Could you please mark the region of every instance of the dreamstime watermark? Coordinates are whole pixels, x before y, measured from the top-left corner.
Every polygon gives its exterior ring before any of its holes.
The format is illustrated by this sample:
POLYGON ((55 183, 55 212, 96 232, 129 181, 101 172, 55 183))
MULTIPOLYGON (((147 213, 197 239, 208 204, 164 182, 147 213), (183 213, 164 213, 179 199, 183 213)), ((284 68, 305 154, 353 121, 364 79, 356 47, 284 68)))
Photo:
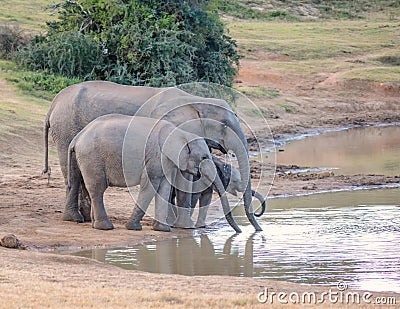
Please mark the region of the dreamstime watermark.
POLYGON ((336 304, 365 304, 388 305, 396 305, 397 301, 395 296, 374 296, 372 292, 349 291, 347 284, 343 281, 339 281, 335 288, 330 288, 326 291, 318 292, 312 292, 308 291, 302 292, 290 292, 276 291, 272 288, 264 287, 262 291, 257 294, 257 299, 260 303, 271 304, 277 303, 282 304, 321 304, 325 303, 336 304))

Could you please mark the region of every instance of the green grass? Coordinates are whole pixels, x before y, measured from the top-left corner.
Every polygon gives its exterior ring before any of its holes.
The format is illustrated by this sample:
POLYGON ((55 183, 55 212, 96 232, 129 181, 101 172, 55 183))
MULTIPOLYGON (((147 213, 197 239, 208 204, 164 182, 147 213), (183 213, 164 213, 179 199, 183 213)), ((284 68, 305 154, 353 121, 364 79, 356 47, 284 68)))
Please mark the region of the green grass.
POLYGON ((300 1, 292 0, 271 0, 267 1, 259 0, 219 0, 219 8, 224 14, 238 18, 247 19, 270 20, 276 19, 287 20, 327 19, 360 19, 372 16, 384 18, 394 18, 399 12, 400 4, 398 0, 354 0, 350 1, 338 0, 304 0, 300 1))
POLYGON ((385 65, 396 66, 400 66, 400 54, 396 54, 398 55, 386 55, 378 57, 376 60, 385 65))
POLYGON ((267 118, 269 117, 268 113, 264 110, 259 108, 243 108, 242 111, 248 116, 256 118, 267 118))
POLYGON ((248 86, 241 86, 236 89, 245 95, 249 96, 250 98, 263 99, 271 99, 280 96, 280 95, 279 91, 272 89, 268 89, 262 86, 246 87, 248 86))
POLYGON ((359 69, 353 70, 342 75, 342 78, 346 80, 362 80, 378 82, 391 82, 400 83, 400 67, 389 68, 385 67, 374 67, 376 68, 371 68, 359 69))
POLYGON ((52 11, 46 10, 46 7, 60 1, 54 0, 37 0, 33 1, 23 0, 2 0, 0 3, 1 8, 0 11, 0 23, 3 22, 18 24, 22 26, 25 29, 36 32, 45 32, 45 22, 54 19, 51 15, 52 11))
POLYGON ((72 79, 61 76, 58 76, 44 72, 34 72, 21 69, 14 63, 10 61, 0 60, 0 66, 3 72, 8 72, 5 74, 0 74, 1 77, 15 85, 26 95, 47 100, 52 100, 57 93, 68 86, 81 82, 83 80, 77 79, 72 79))
POLYGON ((348 21, 282 22, 240 21, 233 21, 229 23, 230 34, 237 40, 241 53, 248 59, 259 60, 256 65, 267 70, 272 69, 281 73, 309 77, 325 72, 332 73, 343 71, 357 70, 361 79, 363 70, 368 69, 367 80, 397 80, 397 70, 391 70, 391 74, 382 74, 382 70, 373 68, 380 67, 384 64, 388 69, 399 65, 400 35, 399 22, 387 21, 366 20, 348 21), (259 54, 266 55, 283 55, 282 60, 267 60, 262 60, 259 54), (376 77, 372 76, 376 73, 376 77))
POLYGON ((285 55, 295 60, 324 59, 341 56, 352 55, 360 55, 365 53, 382 49, 398 49, 400 45, 398 38, 400 34, 399 22, 390 22, 383 24, 381 22, 361 21, 342 21, 339 23, 335 21, 298 23, 268 22, 253 21, 249 22, 244 21, 240 22, 236 21, 229 24, 230 34, 238 41, 240 48, 244 51, 257 51, 261 50, 268 53, 277 53, 285 55))

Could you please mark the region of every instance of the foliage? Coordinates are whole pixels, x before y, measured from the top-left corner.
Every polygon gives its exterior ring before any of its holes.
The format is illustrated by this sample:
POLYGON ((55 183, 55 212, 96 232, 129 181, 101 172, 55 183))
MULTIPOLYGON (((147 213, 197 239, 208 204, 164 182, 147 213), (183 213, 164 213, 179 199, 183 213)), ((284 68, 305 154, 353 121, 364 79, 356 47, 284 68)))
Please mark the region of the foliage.
POLYGON ((26 44, 27 40, 22 29, 18 25, 4 24, 0 26, 0 57, 4 59, 11 59, 18 48, 22 45, 26 44))
POLYGON ((81 82, 82 80, 75 78, 69 78, 62 76, 58 76, 51 74, 40 72, 27 72, 22 74, 21 73, 21 77, 18 81, 17 85, 20 89, 25 91, 31 93, 36 96, 51 100, 57 94, 63 89, 71 85, 81 82))
POLYGON ((60 32, 50 36, 37 36, 33 39, 23 48, 17 54, 15 58, 18 63, 32 70, 36 71, 41 70, 71 78, 75 77, 84 78, 88 76, 94 76, 94 72, 97 66, 101 64, 102 60, 102 52, 97 43, 91 38, 79 33, 73 32, 60 32))
POLYGON ((236 42, 224 33, 224 26, 215 10, 207 10, 209 1, 169 1, 161 2, 153 0, 68 0, 52 6, 57 13, 58 20, 48 23, 49 31, 46 36, 36 38, 20 53, 18 60, 28 68, 35 70, 39 69, 71 77, 105 79, 125 84, 156 86, 168 86, 195 81, 213 82, 230 85, 236 72, 239 56, 235 50, 236 42))
POLYGON ((394 55, 388 55, 386 56, 382 56, 377 58, 376 60, 384 64, 394 66, 400 66, 400 56, 394 55))
POLYGON ((71 85, 81 82, 81 79, 73 78, 69 78, 62 76, 50 74, 46 72, 40 72, 25 71, 20 68, 12 61, 8 61, 0 60, 0 75, 6 80, 14 84, 26 94, 36 97, 51 100, 59 92, 63 89, 71 85))

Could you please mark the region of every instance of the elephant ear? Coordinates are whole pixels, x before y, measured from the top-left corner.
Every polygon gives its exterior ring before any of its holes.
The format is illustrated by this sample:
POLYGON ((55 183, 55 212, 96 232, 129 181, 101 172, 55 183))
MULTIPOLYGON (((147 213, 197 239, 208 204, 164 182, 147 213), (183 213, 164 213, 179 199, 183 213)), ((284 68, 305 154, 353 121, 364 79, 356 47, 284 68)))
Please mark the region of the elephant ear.
POLYGON ((175 127, 171 130, 161 130, 159 137, 159 143, 162 153, 169 159, 181 170, 183 171, 187 170, 189 158, 190 150, 187 139, 184 133, 181 129, 175 127))

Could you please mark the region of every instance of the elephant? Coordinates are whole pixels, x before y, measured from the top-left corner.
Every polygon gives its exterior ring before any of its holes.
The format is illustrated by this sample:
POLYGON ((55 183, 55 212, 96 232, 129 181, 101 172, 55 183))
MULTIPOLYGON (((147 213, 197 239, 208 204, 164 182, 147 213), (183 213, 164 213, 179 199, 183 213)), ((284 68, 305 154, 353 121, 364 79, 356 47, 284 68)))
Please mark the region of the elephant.
MULTIPOLYGON (((218 99, 198 97, 187 93, 175 87, 169 88, 156 88, 140 86, 126 86, 104 81, 86 81, 66 88, 55 96, 46 116, 44 127, 45 161, 44 173, 50 173, 48 162, 48 136, 50 132, 57 149, 62 172, 66 181, 68 147, 73 138, 90 122, 100 116, 113 113, 128 115, 134 115, 167 120, 168 121, 184 130, 205 138, 207 146, 226 152, 232 151, 237 157, 241 179, 241 185, 244 192, 244 206, 247 217, 258 232, 262 230, 255 218, 251 208, 251 188, 247 141, 240 125, 239 120, 226 101, 218 99)), ((76 203, 67 203, 63 215, 63 220, 79 222, 90 219, 90 212, 88 207, 83 207, 79 210, 76 203)), ((190 206, 190 194, 183 194, 183 199, 178 197, 179 205, 190 206)), ((82 184, 80 198, 80 205, 86 205, 85 189, 82 184)), ((71 179, 79 178, 79 173, 76 166, 71 166, 71 179)), ((70 189, 79 191, 80 187, 74 187, 70 189)))
POLYGON ((222 206, 228 222, 236 232, 241 232, 232 216, 227 197, 220 180, 216 175, 215 167, 212 161, 210 152, 203 138, 180 129, 167 121, 143 117, 114 114, 108 114, 95 119, 74 137, 69 146, 68 152, 67 185, 69 189, 67 199, 77 200, 78 191, 70 190, 74 186, 73 182, 80 184, 82 179, 87 189, 92 203, 91 215, 93 228, 103 230, 113 229, 113 225, 110 221, 104 208, 103 195, 108 186, 129 187, 140 185, 140 191, 132 214, 125 226, 128 230, 142 230, 140 222, 153 198, 155 197, 155 219, 153 223, 153 230, 169 232, 171 228, 166 223, 168 204, 170 193, 170 183, 174 178, 178 169, 194 175, 201 175, 201 179, 208 181, 207 185, 213 184, 217 189, 221 197, 222 206), (71 177, 72 165, 78 166, 79 177, 71 177))
MULTIPOLYGON (((236 168, 229 164, 225 163, 221 160, 213 155, 212 154, 212 159, 214 164, 215 164, 218 175, 224 187, 225 191, 235 196, 241 191, 240 183, 241 181, 239 172, 236 168)), ((206 219, 208 208, 211 202, 213 190, 215 189, 214 186, 209 186, 205 190, 198 192, 192 194, 191 201, 192 212, 197 203, 199 202, 199 212, 196 224, 194 225, 197 227, 205 227, 206 225, 205 221, 206 219)), ((252 196, 256 198, 260 201, 261 205, 261 211, 258 213, 254 213, 255 216, 260 217, 265 211, 266 206, 266 202, 263 196, 259 192, 252 190, 252 196)), ((174 214, 170 212, 168 221, 170 225, 175 218, 174 214)), ((171 199, 171 204, 175 204, 174 197, 174 190, 171 199)), ((195 176, 193 180, 197 180, 195 176)))

